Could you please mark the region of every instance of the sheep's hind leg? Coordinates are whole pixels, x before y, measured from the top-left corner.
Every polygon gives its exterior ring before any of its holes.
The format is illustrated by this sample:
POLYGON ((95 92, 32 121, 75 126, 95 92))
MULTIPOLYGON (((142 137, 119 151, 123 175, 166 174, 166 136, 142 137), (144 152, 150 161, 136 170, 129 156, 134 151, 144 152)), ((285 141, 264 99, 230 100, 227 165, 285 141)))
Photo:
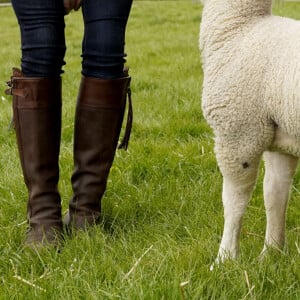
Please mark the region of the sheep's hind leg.
POLYGON ((264 247, 262 253, 264 253, 270 247, 282 249, 284 247, 285 239, 285 223, 286 211, 290 189, 297 165, 298 161, 298 158, 287 154, 283 154, 276 152, 265 152, 264 155, 265 166, 264 187, 264 199, 266 211, 267 223, 264 247))
MULTIPOLYGON (((251 164, 235 164, 235 172, 231 172, 227 174, 223 171, 223 189, 222 198, 224 209, 224 227, 223 234, 218 253, 218 255, 214 263, 211 267, 211 270, 217 265, 227 259, 236 259, 239 251, 239 240, 243 216, 253 190, 256 180, 259 162, 260 160, 260 154, 254 159, 252 160, 251 164)), ((222 171, 222 164, 221 166, 220 165, 222 171)))
POLYGON ((218 256, 216 260, 217 263, 222 262, 227 259, 236 259, 238 255, 239 251, 239 242, 240 234, 242 223, 243 216, 251 195, 255 182, 255 178, 246 184, 247 183, 242 183, 237 180, 234 180, 224 177, 223 182, 223 192, 222 199, 223 197, 224 215, 224 228, 221 242, 218 253, 218 256))

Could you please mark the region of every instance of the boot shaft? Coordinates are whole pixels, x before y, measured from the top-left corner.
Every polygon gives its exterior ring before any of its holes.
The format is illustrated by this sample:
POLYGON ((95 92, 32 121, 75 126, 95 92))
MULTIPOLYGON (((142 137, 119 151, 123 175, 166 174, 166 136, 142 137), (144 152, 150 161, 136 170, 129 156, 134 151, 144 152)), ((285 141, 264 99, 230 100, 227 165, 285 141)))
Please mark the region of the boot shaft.
POLYGON ((83 227, 85 221, 89 223, 99 218, 101 206, 101 199, 106 187, 107 179, 111 166, 113 162, 123 120, 126 104, 126 96, 129 89, 130 77, 128 76, 123 78, 111 80, 107 80, 83 77, 82 80, 76 109, 74 143, 74 172, 72 176, 72 180, 73 196, 70 202, 70 214, 71 222, 74 215, 76 215, 75 220, 77 227, 83 227))
POLYGON ((10 86, 9 92, 13 97, 13 117, 21 163, 24 175, 25 181, 29 189, 36 187, 44 190, 48 188, 53 189, 48 185, 57 185, 58 178, 58 162, 61 133, 61 78, 32 78, 24 77, 20 70, 14 69, 13 75, 9 84, 10 86))
POLYGON ((14 69, 13 74, 9 83, 10 89, 5 92, 13 95, 13 118, 21 164, 24 176, 25 183, 28 189, 29 196, 28 203, 28 215, 30 226, 33 227, 37 226, 41 232, 40 224, 47 226, 53 225, 61 227, 61 209, 60 198, 57 187, 59 176, 59 164, 58 166, 61 131, 61 78, 32 78, 24 77, 21 71, 14 69))

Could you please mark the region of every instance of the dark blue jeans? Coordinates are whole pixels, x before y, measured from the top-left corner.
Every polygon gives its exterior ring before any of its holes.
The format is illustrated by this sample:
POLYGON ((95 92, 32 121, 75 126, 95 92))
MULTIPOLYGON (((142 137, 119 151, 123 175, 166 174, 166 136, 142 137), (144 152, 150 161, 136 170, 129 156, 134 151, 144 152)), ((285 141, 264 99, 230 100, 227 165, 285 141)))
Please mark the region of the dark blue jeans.
MULTIPOLYGON (((21 34, 22 54, 21 67, 25 76, 36 77, 41 77, 58 76, 63 72, 61 67, 65 64, 64 59, 66 49, 64 27, 65 29, 63 0, 12 0, 13 7, 15 11, 20 27, 21 34)), ((132 0, 83 0, 82 7, 82 11, 84 22, 84 34, 82 44, 82 74, 88 77, 93 77, 107 79, 122 77, 125 58, 124 48, 125 42, 125 31, 128 18, 132 3, 132 0)))

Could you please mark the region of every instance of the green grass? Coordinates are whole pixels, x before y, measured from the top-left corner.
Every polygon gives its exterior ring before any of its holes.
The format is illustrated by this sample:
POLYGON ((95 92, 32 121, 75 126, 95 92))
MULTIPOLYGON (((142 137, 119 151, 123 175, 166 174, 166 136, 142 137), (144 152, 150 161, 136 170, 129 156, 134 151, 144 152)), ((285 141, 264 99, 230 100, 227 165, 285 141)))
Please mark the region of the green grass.
MULTIPOLYGON (((87 233, 82 233, 67 241, 60 255, 51 250, 33 253, 23 248, 23 241, 26 228, 26 194, 16 149, 14 132, 8 130, 11 114, 11 99, 1 92, 0 99, 0 257, 0 299, 272 299, 300 299, 299 244, 300 212, 299 173, 296 177, 288 212, 287 231, 288 248, 285 254, 272 253, 263 263, 257 259, 262 247, 265 224, 265 218, 262 200, 262 173, 245 217, 241 240, 241 256, 238 262, 230 262, 210 273, 209 266, 217 252, 223 225, 221 194, 221 177, 214 158, 212 133, 202 116, 200 102, 202 77, 198 41, 199 24, 201 19, 201 5, 191 1, 135 1, 128 26, 126 48, 131 72, 134 107, 134 125, 129 151, 118 151, 109 179, 108 189, 103 200, 103 224, 87 233), (188 283, 180 288, 182 282, 188 283)), ((72 147, 73 117, 80 75, 80 59, 82 24, 80 13, 73 13, 66 17, 68 48, 66 58, 67 64, 63 77, 64 95, 60 190, 62 194, 64 212, 71 194, 70 177, 72 170, 72 147)), ((0 53, 0 90, 4 90, 12 66, 18 66, 20 57, 19 30, 11 8, 0 8, 0 21, 4 25, 0 27, 1 44, 0 53)), ((300 18, 300 4, 288 3, 275 7, 276 13, 300 18)))

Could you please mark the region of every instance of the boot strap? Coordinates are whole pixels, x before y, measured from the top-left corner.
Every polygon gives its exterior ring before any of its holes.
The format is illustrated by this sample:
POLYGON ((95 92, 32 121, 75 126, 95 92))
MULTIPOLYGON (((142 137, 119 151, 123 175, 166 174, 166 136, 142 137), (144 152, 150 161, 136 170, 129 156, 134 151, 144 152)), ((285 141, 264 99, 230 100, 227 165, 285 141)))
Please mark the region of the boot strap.
POLYGON ((124 136, 121 142, 118 147, 118 149, 122 149, 127 150, 129 142, 132 126, 133 115, 132 102, 131 96, 131 92, 130 85, 127 90, 128 106, 127 122, 126 125, 124 136))

